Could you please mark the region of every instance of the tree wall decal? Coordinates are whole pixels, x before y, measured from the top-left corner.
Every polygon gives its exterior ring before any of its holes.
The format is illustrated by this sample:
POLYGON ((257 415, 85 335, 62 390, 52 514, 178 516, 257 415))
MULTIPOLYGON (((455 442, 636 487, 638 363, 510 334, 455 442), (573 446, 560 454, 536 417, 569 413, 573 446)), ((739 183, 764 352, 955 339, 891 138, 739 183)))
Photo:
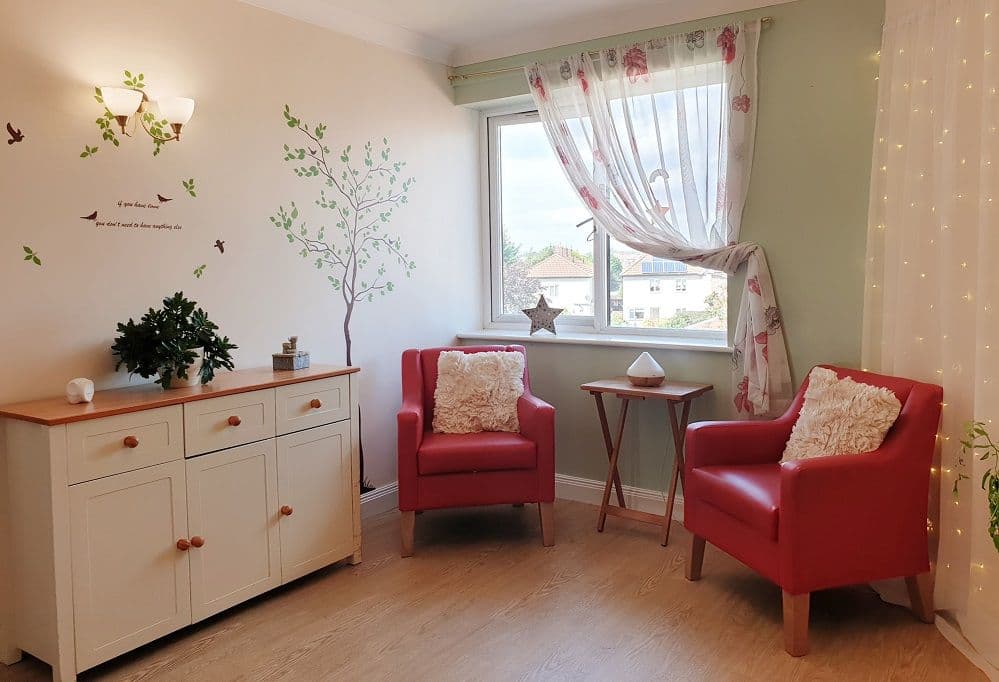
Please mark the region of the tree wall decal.
MULTIPOLYGON (((396 289, 389 270, 402 271, 408 279, 416 264, 403 249, 401 239, 389 231, 390 219, 397 208, 409 201, 407 195, 415 181, 412 177, 401 177, 405 162, 391 160, 391 149, 387 138, 383 138, 381 149, 376 152, 370 140, 364 145, 362 159, 355 163, 350 144, 336 158, 325 141, 327 126, 321 122, 310 126, 292 113, 286 104, 283 114, 286 125, 299 133, 302 146, 284 145, 284 160, 298 177, 317 180, 322 183, 315 205, 321 209, 325 217, 314 230, 310 227, 294 201, 286 208, 282 204, 270 219, 273 225, 284 232, 289 244, 299 246, 302 259, 311 259, 316 269, 328 272, 327 280, 331 289, 342 297, 345 307, 342 326, 347 364, 352 364, 351 325, 356 305, 386 295, 396 289)), ((359 443, 362 493, 374 488, 364 478, 364 447, 359 443)))
POLYGON ((339 165, 334 161, 330 147, 325 142, 327 126, 321 123, 310 126, 292 113, 286 104, 283 113, 286 124, 300 133, 305 146, 284 145, 285 159, 298 177, 317 179, 324 185, 314 203, 326 212, 332 227, 322 220, 317 228, 310 228, 294 201, 288 209, 282 204, 270 219, 273 225, 283 231, 289 243, 300 246, 301 258, 312 259, 315 269, 328 271, 327 280, 332 289, 342 297, 345 307, 343 330, 347 365, 352 363, 350 328, 356 305, 393 292, 395 285, 389 274, 389 268, 401 269, 408 279, 416 264, 402 249, 401 238, 389 232, 389 222, 396 209, 409 201, 407 195, 415 181, 412 177, 401 179, 405 162, 390 162, 391 152, 387 138, 383 138, 383 146, 377 153, 371 141, 366 142, 359 164, 352 161, 352 146, 346 146, 338 157, 339 165))

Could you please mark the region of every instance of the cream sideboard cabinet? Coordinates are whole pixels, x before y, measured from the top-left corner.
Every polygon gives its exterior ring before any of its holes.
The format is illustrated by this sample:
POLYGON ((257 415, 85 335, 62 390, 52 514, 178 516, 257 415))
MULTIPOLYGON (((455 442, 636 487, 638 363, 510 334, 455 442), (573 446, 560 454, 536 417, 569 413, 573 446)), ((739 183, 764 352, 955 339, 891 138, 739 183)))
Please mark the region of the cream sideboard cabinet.
POLYGON ((150 386, 98 392, 91 404, 69 405, 62 398, 0 406, 6 440, 13 612, 13 648, 5 656, 11 663, 23 650, 52 665, 54 679, 71 680, 82 671, 322 567, 344 559, 360 562, 360 531, 357 368, 315 367, 298 371, 244 370, 220 374, 210 386, 164 390, 150 386))

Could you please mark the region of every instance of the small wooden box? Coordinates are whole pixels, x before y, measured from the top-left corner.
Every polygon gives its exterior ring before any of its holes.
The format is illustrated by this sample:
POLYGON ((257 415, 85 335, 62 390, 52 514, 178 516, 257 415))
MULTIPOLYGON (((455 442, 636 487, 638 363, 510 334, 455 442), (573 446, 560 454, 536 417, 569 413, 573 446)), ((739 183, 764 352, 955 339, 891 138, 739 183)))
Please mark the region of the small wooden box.
POLYGON ((273 363, 273 369, 276 371, 289 371, 309 368, 310 364, 310 354, 306 351, 298 351, 295 353, 277 353, 272 355, 273 363))

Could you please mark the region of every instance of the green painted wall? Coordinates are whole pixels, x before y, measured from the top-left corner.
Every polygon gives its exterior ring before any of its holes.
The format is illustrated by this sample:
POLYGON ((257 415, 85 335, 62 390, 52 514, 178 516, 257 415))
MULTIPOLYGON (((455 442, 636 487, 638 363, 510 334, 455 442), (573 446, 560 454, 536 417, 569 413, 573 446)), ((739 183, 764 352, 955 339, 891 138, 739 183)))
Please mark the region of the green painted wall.
MULTIPOLYGON (((743 223, 743 239, 759 242, 766 249, 785 322, 795 384, 820 361, 858 367, 860 353, 866 222, 876 95, 875 73, 885 4, 880 0, 803 0, 725 17, 655 29, 463 67, 459 72, 504 68, 704 25, 771 15, 777 21, 762 34, 760 45, 760 85, 757 142, 749 195, 743 223)), ((533 390, 558 408, 557 452, 559 473, 601 480, 606 474, 606 458, 591 398, 577 387, 586 380, 622 374, 639 351, 625 348, 589 347, 528 343, 533 390)), ((621 475, 628 484, 662 490, 670 461, 665 410, 662 405, 642 404, 626 438, 621 475)), ((731 415, 730 357, 721 353, 664 350, 652 352, 672 379, 714 382, 717 391, 696 405, 691 420, 727 418, 731 415)), ((525 94, 528 89, 521 73, 456 84, 455 101, 468 104, 525 94)), ((736 306, 741 284, 735 277, 730 288, 730 308, 736 306)))

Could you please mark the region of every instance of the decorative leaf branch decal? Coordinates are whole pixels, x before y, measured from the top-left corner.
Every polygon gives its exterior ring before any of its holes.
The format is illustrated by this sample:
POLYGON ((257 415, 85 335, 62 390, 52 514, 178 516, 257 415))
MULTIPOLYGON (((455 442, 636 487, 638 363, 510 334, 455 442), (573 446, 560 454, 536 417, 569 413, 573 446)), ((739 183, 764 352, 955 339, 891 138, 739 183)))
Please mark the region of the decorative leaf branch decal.
POLYGON ((324 142, 327 126, 321 123, 311 127, 291 112, 286 104, 283 113, 286 125, 300 132, 304 146, 298 147, 284 145, 284 158, 298 177, 318 178, 324 185, 314 203, 326 212, 334 228, 323 224, 314 230, 309 228, 294 201, 287 209, 282 205, 269 219, 275 227, 282 230, 288 242, 300 246, 299 254, 304 259, 309 259, 316 269, 329 271, 327 279, 332 289, 340 294, 346 307, 343 325, 347 364, 352 364, 350 326, 355 306, 361 302, 370 302, 394 290, 395 284, 389 278, 388 262, 409 276, 416 264, 403 249, 401 239, 386 230, 395 209, 409 201, 407 195, 415 181, 411 177, 399 180, 405 162, 390 162, 391 149, 385 137, 381 149, 376 152, 370 141, 365 143, 359 164, 352 163, 350 144, 339 154, 340 167, 335 166, 330 148, 324 142))
POLYGON ((23 259, 25 261, 29 261, 37 266, 41 266, 42 262, 37 252, 36 252, 30 247, 26 245, 22 247, 25 254, 26 254, 23 259))
MULTIPOLYGON (((157 156, 171 133, 169 124, 166 119, 158 119, 149 110, 141 113, 142 121, 149 130, 154 147, 152 156, 157 156)), ((106 106, 99 87, 95 87, 94 99, 101 105, 105 105, 103 114, 94 121, 101 132, 102 140, 111 144, 116 147, 120 146, 118 135, 114 128, 116 122, 112 113, 106 106)), ((143 91, 146 85, 143 73, 133 74, 130 70, 125 70, 122 85, 127 88, 139 91, 143 91)), ((87 158, 92 156, 98 151, 98 147, 90 147, 86 145, 79 158, 87 158)))
POLYGON ((194 269, 193 274, 196 278, 201 279, 207 266, 206 264, 202 264, 194 269))
POLYGON ((197 197, 195 186, 195 180, 192 178, 188 180, 182 180, 182 185, 188 194, 193 198, 197 197))

